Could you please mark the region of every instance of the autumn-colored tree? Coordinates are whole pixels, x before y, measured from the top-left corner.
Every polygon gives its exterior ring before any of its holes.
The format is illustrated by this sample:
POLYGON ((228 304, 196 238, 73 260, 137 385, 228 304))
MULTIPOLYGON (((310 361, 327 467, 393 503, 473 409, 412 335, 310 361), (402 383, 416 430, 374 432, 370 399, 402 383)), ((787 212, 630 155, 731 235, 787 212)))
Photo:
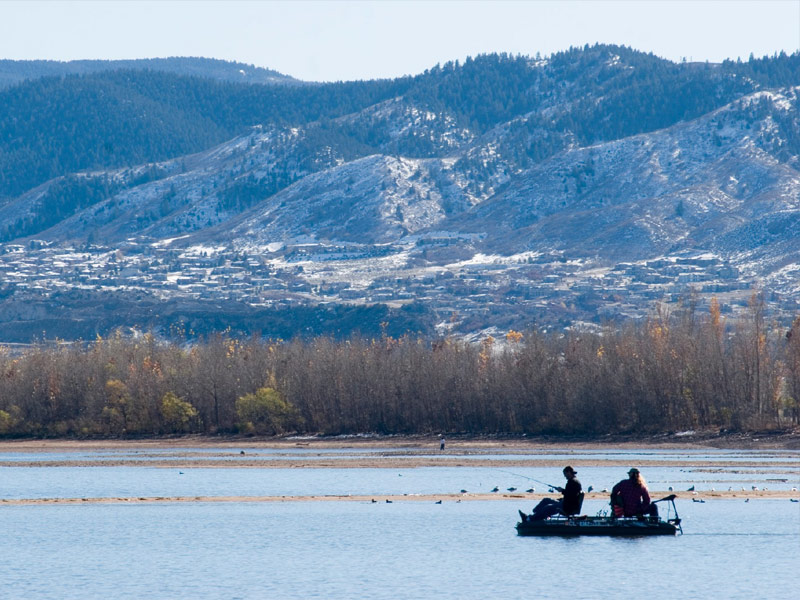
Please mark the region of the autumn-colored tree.
POLYGON ((198 417, 198 412, 190 403, 180 398, 172 392, 167 392, 162 398, 160 404, 160 409, 167 431, 171 433, 183 433, 190 432, 197 421, 198 417))
POLYGON ((264 435, 272 435, 281 434, 296 424, 298 420, 298 413, 294 406, 282 398, 276 390, 263 386, 253 393, 242 396, 236 400, 236 412, 239 423, 239 429, 246 433, 254 433, 264 435))

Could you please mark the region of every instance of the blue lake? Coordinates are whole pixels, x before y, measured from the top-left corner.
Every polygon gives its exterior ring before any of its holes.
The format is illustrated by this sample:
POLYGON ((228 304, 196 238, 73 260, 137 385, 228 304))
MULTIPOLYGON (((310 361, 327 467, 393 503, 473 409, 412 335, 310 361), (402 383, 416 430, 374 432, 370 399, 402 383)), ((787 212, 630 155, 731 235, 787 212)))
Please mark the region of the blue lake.
MULTIPOLYGON (((193 496, 265 496, 399 494, 452 494, 464 489, 473 493, 486 493, 497 486, 504 492, 511 486, 523 491, 532 487, 539 492, 547 492, 547 486, 531 479, 560 485, 563 479, 559 468, 436 467, 394 469, 384 468, 308 468, 304 469, 258 468, 187 468, 161 467, 155 466, 33 467, 0 467, 2 482, 0 498, 15 499, 51 498, 193 496)), ((758 468, 720 468, 698 464, 691 467, 650 467, 643 471, 652 490, 686 490, 692 486, 701 491, 765 487, 775 490, 789 490, 793 487, 800 488, 800 468, 776 464, 758 468)), ((597 490, 608 488, 625 476, 625 469, 618 467, 583 467, 573 460, 585 489, 591 485, 597 490)))
MULTIPOLYGON (((800 598, 797 566, 800 553, 800 504, 781 499, 677 500, 685 535, 644 539, 585 538, 573 539, 516 537, 517 510, 530 511, 533 499, 433 503, 429 500, 413 500, 413 494, 457 493, 459 489, 485 493, 494 486, 525 488, 530 477, 560 483, 560 468, 527 469, 457 466, 398 469, 327 468, 188 468, 154 466, 89 467, 7 466, 0 468, 0 499, 36 498, 315 495, 408 494, 410 499, 389 504, 351 501, 224 502, 0 505, 3 552, 0 556, 0 598, 31 600, 135 598, 218 600, 276 598, 375 599, 570 598, 764 598, 776 600, 800 598)), ((653 489, 760 485, 780 490, 800 486, 797 461, 800 453, 736 452, 735 458, 766 465, 758 468, 713 465, 712 458, 726 453, 690 454, 692 459, 671 467, 648 467, 645 473, 653 489)), ((581 467, 579 461, 598 457, 593 453, 564 454, 575 466, 584 485, 601 489, 625 476, 621 467, 581 467)), ((586 500, 584 512, 592 515, 607 508, 602 500, 586 500)), ((631 452, 630 461, 676 457, 645 452, 631 452)), ((35 453, 36 461, 54 460, 48 453, 35 453)), ((0 462, 14 462, 2 454, 0 462)))
POLYGON ((800 539, 800 509, 787 500, 720 501, 702 504, 678 503, 686 533, 676 537, 637 539, 590 538, 570 539, 517 537, 513 528, 520 501, 447 503, 417 502, 378 503, 334 502, 145 504, 9 506, 0 508, 4 545, 0 566, 0 587, 5 598, 36 599, 138 598, 235 599, 283 598, 372 599, 557 598, 768 598, 774 600, 797 598, 796 572, 800 539))

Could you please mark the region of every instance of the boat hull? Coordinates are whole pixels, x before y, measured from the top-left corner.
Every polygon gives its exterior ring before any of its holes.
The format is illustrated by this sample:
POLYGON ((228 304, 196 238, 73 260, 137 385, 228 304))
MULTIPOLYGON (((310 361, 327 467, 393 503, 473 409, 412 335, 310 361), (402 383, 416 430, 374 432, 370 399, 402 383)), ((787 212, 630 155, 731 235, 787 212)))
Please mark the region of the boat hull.
POLYGON ((679 530, 679 524, 671 521, 644 519, 645 520, 623 518, 617 519, 609 517, 575 517, 571 518, 553 518, 537 521, 526 520, 518 523, 516 527, 519 536, 612 536, 629 537, 671 535, 676 535, 679 530))

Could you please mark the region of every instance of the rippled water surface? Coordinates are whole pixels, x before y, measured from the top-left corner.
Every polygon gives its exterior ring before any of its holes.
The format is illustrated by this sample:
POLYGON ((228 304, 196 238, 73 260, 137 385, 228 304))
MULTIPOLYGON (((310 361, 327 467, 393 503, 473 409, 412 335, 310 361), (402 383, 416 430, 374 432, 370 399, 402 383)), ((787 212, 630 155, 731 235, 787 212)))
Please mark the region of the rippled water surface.
POLYGON ((641 539, 590 538, 572 539, 517 537, 513 529, 517 502, 467 502, 436 505, 431 502, 360 503, 352 502, 220 503, 134 505, 6 506, 0 510, 4 544, 0 567, 4 597, 34 599, 135 598, 231 599, 236 598, 431 598, 655 598, 797 598, 797 553, 800 548, 800 515, 795 504, 779 500, 726 501, 679 505, 686 532, 684 536, 641 539))
MULTIPOLYGON (((394 469, 312 468, 199 468, 181 469, 155 466, 104 467, 7 466, 0 468, 0 499, 38 498, 220 496, 408 494, 409 499, 392 503, 348 501, 224 502, 0 505, 3 551, 0 555, 0 598, 46 600, 133 598, 218 600, 276 598, 376 599, 579 598, 765 598, 777 600, 800 598, 796 573, 800 548, 800 504, 784 499, 677 500, 685 535, 642 539, 596 538, 571 539, 518 537, 514 529, 518 510, 530 511, 534 500, 511 498, 500 501, 451 501, 413 500, 413 494, 455 493, 462 489, 483 493, 494 487, 537 485, 529 477, 560 483, 560 468, 525 469, 458 466, 394 469)), ((670 467, 648 467, 645 473, 654 489, 753 484, 782 490, 800 484, 796 453, 754 452, 736 453, 737 462, 762 464, 757 468, 713 465, 713 457, 726 454, 716 452, 681 454, 691 459, 670 467)), ((584 486, 607 487, 625 475, 619 467, 581 467, 580 461, 598 457, 596 453, 553 455, 575 464, 584 486)), ((645 452, 626 454, 629 463, 673 457, 645 452)), ((586 500, 584 512, 592 515, 606 508, 600 500, 586 500)), ((36 453, 37 461, 53 460, 52 455, 36 453)))

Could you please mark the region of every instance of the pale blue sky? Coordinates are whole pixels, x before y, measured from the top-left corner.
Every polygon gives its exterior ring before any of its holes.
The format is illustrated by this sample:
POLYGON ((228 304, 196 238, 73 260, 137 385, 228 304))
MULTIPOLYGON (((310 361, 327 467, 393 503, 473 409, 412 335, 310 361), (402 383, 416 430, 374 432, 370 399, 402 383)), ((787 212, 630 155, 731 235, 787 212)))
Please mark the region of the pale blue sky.
POLYGON ((0 1, 0 59, 109 59, 175 56, 203 56, 251 63, 306 80, 369 79, 419 73, 435 64, 487 52, 507 52, 543 56, 569 47, 598 42, 623 44, 673 60, 717 61, 800 49, 800 0, 677 0, 447 1, 244 1, 23 1, 0 1))

